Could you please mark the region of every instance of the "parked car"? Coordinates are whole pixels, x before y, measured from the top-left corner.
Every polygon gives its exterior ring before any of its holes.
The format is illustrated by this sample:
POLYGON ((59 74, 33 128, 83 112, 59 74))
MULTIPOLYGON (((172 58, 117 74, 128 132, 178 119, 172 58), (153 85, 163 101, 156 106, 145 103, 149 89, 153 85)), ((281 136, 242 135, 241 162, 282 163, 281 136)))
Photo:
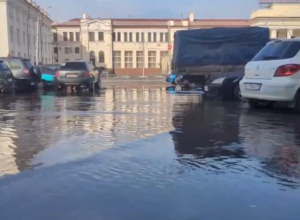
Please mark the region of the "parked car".
POLYGON ((243 75, 244 70, 240 73, 228 73, 223 74, 216 78, 212 80, 208 80, 204 88, 206 95, 211 96, 216 96, 226 100, 241 100, 241 95, 239 85, 240 80, 242 79, 244 74, 243 75))
POLYGON ((14 81, 12 73, 8 66, 1 60, 0 61, 0 92, 8 92, 13 91, 14 87, 14 81))
POLYGON ((42 77, 41 82, 41 86, 44 88, 48 88, 54 86, 54 80, 56 73, 56 71, 55 70, 50 68, 46 66, 35 66, 34 69, 35 72, 42 77))
POLYGON ((27 89, 36 89, 41 79, 34 71, 33 66, 30 60, 28 59, 17 57, 3 57, 5 58, 0 58, 0 60, 4 61, 5 63, 10 69, 12 73, 14 78, 15 88, 16 91, 27 89))
POLYGON ((300 112, 300 39, 294 38, 293 39, 275 40, 268 43, 245 67, 245 75, 240 82, 240 88, 242 97, 247 98, 250 108, 257 108, 262 104, 271 106, 276 102, 283 102, 287 103, 296 110, 300 112))
POLYGON ((101 87, 101 80, 100 75, 98 71, 91 63, 84 61, 74 60, 76 61, 70 61, 63 63, 62 64, 57 72, 56 71, 56 76, 54 80, 55 88, 58 89, 62 89, 68 86, 74 87, 77 89, 85 88, 91 90, 93 90, 93 88, 98 89, 102 88, 101 87))
POLYGON ((60 67, 60 65, 58 64, 46 64, 42 66, 47 67, 53 70, 57 71, 60 67))

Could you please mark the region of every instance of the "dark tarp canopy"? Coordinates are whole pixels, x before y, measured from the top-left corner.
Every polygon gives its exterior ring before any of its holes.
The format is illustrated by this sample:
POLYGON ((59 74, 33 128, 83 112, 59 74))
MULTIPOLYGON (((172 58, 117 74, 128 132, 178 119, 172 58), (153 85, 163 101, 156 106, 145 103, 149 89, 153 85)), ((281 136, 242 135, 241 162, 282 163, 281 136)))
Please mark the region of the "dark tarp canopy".
POLYGON ((255 27, 239 27, 235 28, 222 28, 200 29, 187 30, 183 31, 178 31, 175 33, 174 40, 173 65, 176 67, 187 67, 211 65, 244 65, 252 59, 260 50, 263 47, 270 41, 269 32, 269 28, 255 27))

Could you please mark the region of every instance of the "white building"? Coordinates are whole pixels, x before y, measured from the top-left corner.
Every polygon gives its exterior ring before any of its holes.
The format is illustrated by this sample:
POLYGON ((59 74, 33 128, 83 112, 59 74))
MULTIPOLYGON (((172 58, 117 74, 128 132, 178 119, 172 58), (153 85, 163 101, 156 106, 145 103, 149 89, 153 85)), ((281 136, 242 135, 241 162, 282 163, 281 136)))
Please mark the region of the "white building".
MULTIPOLYGON (((257 26, 266 27, 270 28, 270 38, 283 38, 300 37, 300 1, 297 3, 280 3, 274 4, 276 3, 266 5, 266 6, 255 11, 251 15, 251 26, 257 26)), ((266 0, 262 2, 267 2, 266 0)))
POLYGON ((176 31, 191 28, 228 27, 249 26, 249 20, 226 19, 220 20, 195 20, 192 13, 189 19, 177 19, 173 20, 165 19, 93 19, 84 14, 83 18, 75 19, 61 23, 55 23, 52 25, 54 36, 54 59, 59 63, 69 60, 78 59, 90 60, 97 66, 105 66, 114 72, 119 75, 153 75, 166 73, 168 67, 169 57, 171 57, 172 49, 173 41, 172 37, 176 31))
POLYGON ((52 21, 47 13, 32 0, 0 0, 0 32, 1 30, 0 39, 0 57, 15 56, 27 58, 31 59, 32 62, 37 63, 53 63, 52 56, 53 49, 52 46, 52 40, 53 38, 51 28, 52 21))

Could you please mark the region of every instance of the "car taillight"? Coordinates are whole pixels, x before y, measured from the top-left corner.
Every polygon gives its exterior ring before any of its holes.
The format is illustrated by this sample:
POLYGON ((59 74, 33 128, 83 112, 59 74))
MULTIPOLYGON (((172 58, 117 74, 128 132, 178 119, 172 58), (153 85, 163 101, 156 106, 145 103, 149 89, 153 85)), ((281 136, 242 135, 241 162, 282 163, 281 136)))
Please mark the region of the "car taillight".
POLYGON ((28 77, 30 76, 30 72, 29 69, 25 68, 27 69, 24 69, 24 75, 28 77))
POLYGON ((88 72, 86 72, 85 75, 86 78, 88 78, 92 75, 88 72))
POLYGON ((56 77, 60 77, 60 72, 58 70, 56 73, 56 77))
POLYGON ((289 64, 285 65, 279 66, 275 72, 274 77, 277 77, 290 76, 296 73, 300 70, 300 65, 298 64, 289 64))

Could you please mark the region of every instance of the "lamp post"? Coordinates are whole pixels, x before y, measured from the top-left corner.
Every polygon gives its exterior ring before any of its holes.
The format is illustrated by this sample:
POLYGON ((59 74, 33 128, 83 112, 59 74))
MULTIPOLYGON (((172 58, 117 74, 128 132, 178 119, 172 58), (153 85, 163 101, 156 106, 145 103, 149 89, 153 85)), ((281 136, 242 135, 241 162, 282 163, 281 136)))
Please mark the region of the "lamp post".
POLYGON ((172 60, 171 56, 172 56, 171 52, 172 48, 172 43, 171 30, 171 26, 174 26, 174 21, 170 20, 169 22, 168 20, 168 54, 169 62, 168 69, 168 73, 171 73, 171 64, 172 60))

